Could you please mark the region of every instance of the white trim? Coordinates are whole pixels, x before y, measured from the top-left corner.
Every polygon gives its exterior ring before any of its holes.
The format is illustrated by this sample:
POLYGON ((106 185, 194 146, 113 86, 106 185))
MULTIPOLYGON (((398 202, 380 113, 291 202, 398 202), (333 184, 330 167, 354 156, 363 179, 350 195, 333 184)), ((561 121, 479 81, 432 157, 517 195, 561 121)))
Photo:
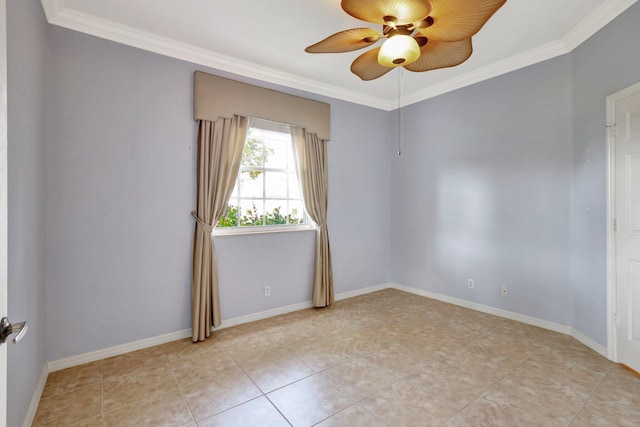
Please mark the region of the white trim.
POLYGON ((366 94, 304 78, 288 73, 238 59, 137 29, 111 21, 64 7, 60 0, 41 0, 49 23, 62 27, 177 59, 213 68, 242 76, 348 101, 387 110, 388 104, 386 100, 366 94))
POLYGON ((398 284, 392 284, 392 288, 410 293, 427 297, 436 300, 471 309, 477 311, 516 321, 527 324, 539 327, 556 332, 562 333, 566 335, 571 335, 572 329, 571 327, 548 321, 501 309, 472 302, 420 289, 410 287, 398 284))
POLYGON ((214 227, 211 233, 213 237, 240 235, 265 234, 288 232, 311 231, 316 231, 317 227, 313 224, 300 224, 298 225, 275 225, 244 227, 239 226, 229 227, 214 227))
MULTIPOLYGON (((444 302, 546 329, 573 337, 588 347, 607 358, 607 349, 580 332, 571 327, 501 309, 480 304, 395 283, 386 283, 352 291, 336 294, 335 300, 339 301, 387 289, 394 289, 444 302)), ((173 333, 145 339, 50 362, 46 366, 47 372, 53 372, 107 358, 189 337, 191 336, 191 330, 187 329, 173 333)), ((215 330, 220 330, 289 313, 314 307, 310 301, 274 309, 260 312, 223 321, 215 330)))
POLYGON ((563 41, 569 51, 573 50, 617 17, 634 4, 638 0, 619 0, 617 1, 609 1, 603 2, 594 11, 563 37, 563 41))
MULTIPOLYGON (((64 7, 64 0, 41 0, 48 23, 181 60, 213 68, 242 76, 376 108, 388 111, 395 110, 398 106, 396 99, 386 99, 301 77, 244 61, 137 29, 64 7)), ((433 85, 421 91, 406 95, 402 105, 408 105, 531 65, 570 52, 635 3, 638 0, 610 0, 605 2, 570 31, 561 39, 454 78, 433 85)))
POLYGON ((23 427, 31 427, 35 418, 37 410, 39 404, 45 387, 49 372, 47 365, 45 364, 42 369, 41 375, 37 385, 35 389, 23 423, 23 427))
MULTIPOLYGON (((311 301, 301 303, 295 304, 283 307, 256 313, 227 320, 223 320, 221 325, 214 330, 219 330, 243 324, 261 320, 281 315, 314 307, 311 301)), ((364 288, 353 291, 337 294, 335 296, 335 300, 338 301, 366 294, 389 288, 389 283, 380 285, 364 288)))
POLYGON ((384 284, 378 285, 347 292, 342 293, 335 295, 335 301, 339 301, 359 296, 371 293, 380 291, 386 289, 392 288, 392 283, 386 283, 384 284))
POLYGON ((49 372, 53 372, 64 369, 92 362, 138 350, 186 338, 191 336, 191 330, 189 329, 136 341, 99 350, 50 362, 47 364, 49 372))
MULTIPOLYGON (((611 128, 607 128, 606 135, 606 181, 606 226, 607 280, 607 342, 609 350, 607 356, 610 360, 617 362, 617 346, 616 327, 613 319, 617 304, 616 297, 616 260, 615 247, 616 245, 615 234, 612 229, 613 221, 615 217, 615 140, 611 128)), ((607 97, 606 102, 606 126, 612 126, 615 122, 615 102, 612 97, 607 97)))
MULTIPOLYGON (((616 191, 615 174, 615 137, 609 127, 606 135, 607 153, 606 196, 607 204, 607 315, 607 336, 608 350, 607 357, 614 362, 618 362, 618 354, 617 331, 614 320, 614 316, 617 311, 616 258, 616 244, 615 233, 612 226, 615 215, 615 195, 616 191)), ((615 109, 616 102, 640 91, 640 82, 635 84, 606 97, 606 125, 611 126, 615 125, 616 114, 615 109)))
POLYGON ((609 352, 607 347, 601 345, 585 335, 574 328, 572 328, 571 331, 570 336, 577 340, 602 356, 611 360, 613 360, 609 356, 609 352))
MULTIPOLYGON (((180 331, 107 348, 50 362, 47 364, 48 372, 52 372, 92 362, 138 350, 186 338, 191 336, 191 329, 180 331)), ((219 330, 276 316, 314 307, 310 301, 279 308, 260 312, 223 321, 221 325, 214 330, 219 330)), ((334 297, 337 301, 385 289, 392 287, 388 284, 383 284, 352 291, 338 294, 334 297)))
POLYGON ((223 320, 220 326, 213 329, 215 330, 220 330, 243 324, 261 320, 289 313, 306 309, 313 307, 311 301, 308 301, 283 307, 247 315, 234 318, 227 320, 223 320))
POLYGON ((501 309, 472 302, 431 292, 394 283, 389 285, 391 288, 422 296, 485 313, 539 327, 556 332, 571 336, 586 346, 603 356, 609 358, 607 348, 601 345, 572 327, 501 309))
MULTIPOLYGON (((467 73, 450 79, 411 94, 403 95, 401 102, 401 106, 406 106, 480 82, 501 75, 565 54, 570 52, 562 41, 556 41, 488 65, 467 73)), ((397 100, 395 105, 392 109, 397 108, 397 100)))

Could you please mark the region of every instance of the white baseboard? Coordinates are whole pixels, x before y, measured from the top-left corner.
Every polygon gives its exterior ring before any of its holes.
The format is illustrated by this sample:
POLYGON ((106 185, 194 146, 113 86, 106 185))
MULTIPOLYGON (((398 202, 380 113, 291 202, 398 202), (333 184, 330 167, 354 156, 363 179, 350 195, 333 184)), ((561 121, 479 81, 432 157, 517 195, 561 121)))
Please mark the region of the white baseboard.
MULTIPOLYGON (((107 348, 47 363, 48 372, 52 372, 88 363, 142 349, 186 338, 191 336, 191 329, 180 331, 107 348)), ((311 301, 295 304, 275 309, 260 312, 223 321, 215 330, 219 330, 276 316, 306 309, 313 307, 311 301)), ((335 300, 341 300, 389 288, 391 284, 383 284, 348 292, 342 293, 335 295, 335 300)))
POLYGON ((387 289, 392 287, 392 283, 387 283, 383 284, 360 289, 348 292, 341 293, 335 295, 335 300, 338 301, 355 297, 387 289))
MULTIPOLYGON (((275 309, 260 312, 227 320, 223 320, 221 325, 215 328, 215 330, 219 330, 243 324, 261 320, 281 315, 314 307, 311 301, 301 303, 295 304, 275 309)), ((389 288, 391 284, 383 284, 342 293, 335 295, 335 300, 338 301, 378 291, 389 288)))
POLYGON ((467 308, 516 321, 571 336, 583 344, 608 359, 608 351, 606 347, 599 344, 585 335, 571 327, 506 310, 480 304, 460 299, 394 283, 390 283, 389 287, 399 290, 459 306, 467 308))
POLYGON ((23 423, 23 427, 31 427, 35 418, 38 407, 40 401, 45 387, 49 372, 47 365, 48 364, 44 364, 42 370, 41 375, 37 385, 35 389, 23 423))
MULTIPOLYGON (((386 289, 391 288, 478 311, 550 330, 571 336, 603 356, 607 358, 607 349, 571 327, 505 310, 423 290, 394 283, 383 284, 342 293, 335 295, 336 302, 342 300, 386 289)), ((189 337, 192 331, 188 329, 172 333, 145 339, 51 362, 47 363, 48 373, 80 365, 142 349, 189 337)), ((306 309, 312 307, 312 301, 309 301, 226 320, 214 330, 219 330, 288 313, 306 309)))
POLYGON ((582 333, 573 328, 570 335, 577 340, 594 351, 606 358, 609 359, 608 348, 596 342, 582 333))
POLYGON ((129 343, 115 346, 95 351, 54 361, 48 363, 49 372, 53 372, 64 369, 88 363, 142 349, 182 339, 191 336, 191 329, 149 338, 129 343))
POLYGON ((273 317, 280 315, 302 310, 313 307, 311 301, 299 303, 283 307, 242 316, 222 321, 221 325, 212 330, 219 330, 243 324, 261 320, 273 317))

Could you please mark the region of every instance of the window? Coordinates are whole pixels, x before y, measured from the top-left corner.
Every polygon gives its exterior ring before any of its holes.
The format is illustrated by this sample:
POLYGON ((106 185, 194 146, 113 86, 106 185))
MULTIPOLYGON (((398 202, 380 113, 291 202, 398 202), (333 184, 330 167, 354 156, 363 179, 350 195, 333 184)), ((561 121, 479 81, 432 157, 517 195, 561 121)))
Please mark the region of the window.
POLYGON ((265 227, 269 227, 272 232, 276 228, 309 227, 309 221, 306 216, 294 160, 292 137, 288 125, 252 118, 250 121, 237 180, 228 206, 227 215, 218 222, 216 231, 223 231, 232 229, 250 231, 249 226, 256 231, 266 231, 265 227))

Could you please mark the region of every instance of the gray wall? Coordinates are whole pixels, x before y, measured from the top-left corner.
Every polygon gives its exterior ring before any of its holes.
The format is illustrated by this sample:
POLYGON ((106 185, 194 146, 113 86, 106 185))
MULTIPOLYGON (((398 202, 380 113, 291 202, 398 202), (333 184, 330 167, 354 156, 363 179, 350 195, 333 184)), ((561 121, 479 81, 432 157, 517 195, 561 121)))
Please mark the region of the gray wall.
POLYGON ((45 362, 45 216, 45 160, 46 142, 45 125, 46 120, 45 101, 46 67, 45 55, 47 27, 42 8, 37 0, 7 1, 8 71, 8 185, 9 227, 8 246, 9 316, 12 321, 28 320, 30 331, 18 345, 8 345, 8 426, 21 426, 45 362))
POLYGON ((573 73, 573 159, 573 205, 571 227, 571 244, 572 262, 571 275, 574 300, 574 327, 603 345, 607 344, 606 315, 606 136, 605 128, 606 116, 605 97, 640 81, 640 56, 638 48, 640 37, 640 3, 637 3, 572 53, 573 73))
MULTIPOLYGON (((190 270, 193 223, 190 213, 195 205, 195 149, 196 125, 192 118, 192 73, 201 67, 52 26, 49 37, 47 108, 48 119, 47 198, 47 318, 48 322, 47 359, 53 360, 190 328, 190 270)), ((329 227, 334 266, 335 292, 340 293, 388 281, 389 201, 388 113, 281 88, 289 92, 332 103, 332 140, 329 145, 330 171, 329 227)), ((216 242, 219 258, 223 320, 311 300, 313 233, 307 232, 251 236, 217 237, 216 242), (266 300, 262 290, 267 283, 272 287, 272 296, 266 300)))
POLYGON ((392 280, 406 285, 564 324, 571 324, 571 288, 569 282, 569 232, 571 181, 571 61, 565 56, 459 90, 406 108, 404 113, 405 147, 403 154, 392 161, 392 280), (509 298, 501 297, 500 288, 503 284, 510 287, 509 298), (475 279, 475 290, 467 289, 467 278, 475 279))
POLYGON ((640 36, 640 4, 636 4, 570 54, 408 107, 405 112, 406 153, 392 161, 392 280, 407 285, 532 316, 570 326, 602 345, 606 345, 606 162, 605 97, 640 80, 640 56, 636 47, 640 36), (500 285, 509 285, 511 294, 507 299, 499 296, 500 285), (476 290, 467 290, 466 278, 476 279, 476 290))

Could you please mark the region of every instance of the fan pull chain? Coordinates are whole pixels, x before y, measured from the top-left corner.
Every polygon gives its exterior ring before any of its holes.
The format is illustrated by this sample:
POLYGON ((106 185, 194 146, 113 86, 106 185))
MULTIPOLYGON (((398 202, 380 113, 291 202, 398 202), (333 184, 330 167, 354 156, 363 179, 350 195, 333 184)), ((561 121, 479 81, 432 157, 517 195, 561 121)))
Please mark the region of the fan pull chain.
POLYGON ((401 102, 401 98, 403 94, 403 67, 397 67, 398 71, 398 109, 397 107, 398 115, 398 146, 397 155, 400 156, 404 147, 403 122, 403 112, 401 102))

